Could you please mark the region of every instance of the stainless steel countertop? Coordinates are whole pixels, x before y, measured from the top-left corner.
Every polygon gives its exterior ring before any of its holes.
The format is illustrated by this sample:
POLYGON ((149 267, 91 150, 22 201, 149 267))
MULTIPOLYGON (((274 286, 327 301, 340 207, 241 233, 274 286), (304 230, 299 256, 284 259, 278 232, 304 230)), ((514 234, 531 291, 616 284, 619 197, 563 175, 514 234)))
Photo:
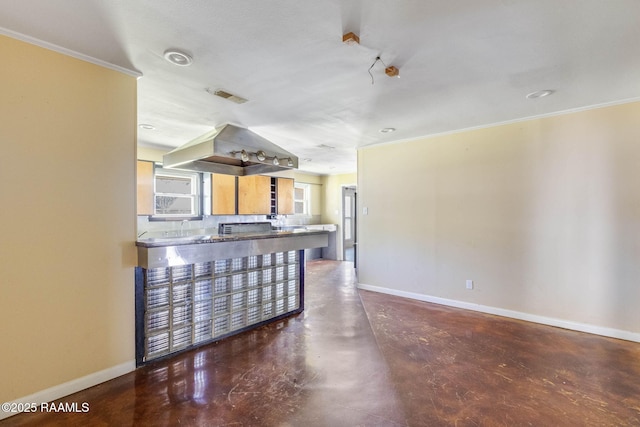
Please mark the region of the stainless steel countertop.
POLYGON ((303 249, 322 247, 327 247, 329 231, 319 230, 294 229, 259 233, 247 233, 227 235, 199 235, 179 237, 165 237, 141 239, 136 242, 138 254, 138 266, 146 269, 168 267, 206 262, 219 259, 226 259, 303 249))
POLYGON ((323 234, 328 234, 329 232, 324 230, 300 228, 292 228, 294 229, 277 230, 273 230, 269 232, 253 233, 241 233, 225 235, 211 234, 184 236, 155 237, 139 239, 136 242, 136 246, 144 248, 151 248, 173 246, 214 243, 239 241, 246 240, 267 239, 306 235, 323 234))

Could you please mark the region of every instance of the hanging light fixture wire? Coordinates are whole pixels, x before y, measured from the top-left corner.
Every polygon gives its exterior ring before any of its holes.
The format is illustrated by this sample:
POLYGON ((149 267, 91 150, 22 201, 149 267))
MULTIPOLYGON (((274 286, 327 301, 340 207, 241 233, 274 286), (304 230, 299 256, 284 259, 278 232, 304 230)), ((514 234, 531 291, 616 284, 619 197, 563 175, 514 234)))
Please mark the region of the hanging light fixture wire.
POLYGON ((387 67, 387 66, 381 58, 379 54, 371 65, 368 70, 368 72, 371 78, 371 83, 373 86, 374 82, 374 77, 372 73, 371 72, 372 68, 376 65, 377 62, 381 62, 386 69, 387 67))

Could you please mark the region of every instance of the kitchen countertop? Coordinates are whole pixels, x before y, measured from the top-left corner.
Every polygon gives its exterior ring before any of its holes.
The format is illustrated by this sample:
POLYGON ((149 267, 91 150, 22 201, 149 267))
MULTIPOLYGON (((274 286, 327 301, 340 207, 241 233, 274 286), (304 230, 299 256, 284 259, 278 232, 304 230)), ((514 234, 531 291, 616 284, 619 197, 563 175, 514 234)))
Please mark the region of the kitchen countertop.
POLYGON ((136 246, 144 248, 150 248, 187 245, 212 243, 231 242, 247 240, 270 239, 277 238, 319 234, 328 234, 328 231, 318 229, 294 228, 293 229, 277 230, 273 230, 269 232, 239 233, 225 235, 213 234, 206 234, 186 236, 173 236, 159 237, 141 238, 136 241, 136 246))

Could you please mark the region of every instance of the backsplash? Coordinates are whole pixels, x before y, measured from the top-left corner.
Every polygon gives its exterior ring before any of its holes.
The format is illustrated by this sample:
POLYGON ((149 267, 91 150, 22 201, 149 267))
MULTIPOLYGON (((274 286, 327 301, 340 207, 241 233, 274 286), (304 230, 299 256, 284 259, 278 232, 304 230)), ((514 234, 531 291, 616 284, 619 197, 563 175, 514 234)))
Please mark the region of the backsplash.
POLYGON ((304 225, 319 224, 321 219, 320 215, 305 217, 278 215, 276 219, 268 219, 266 215, 231 215, 227 216, 215 215, 205 215, 202 220, 174 221, 149 221, 149 216, 137 216, 137 234, 139 238, 150 237, 160 237, 166 232, 178 233, 182 235, 192 235, 206 233, 217 233, 218 223, 245 222, 271 222, 273 226, 304 225))

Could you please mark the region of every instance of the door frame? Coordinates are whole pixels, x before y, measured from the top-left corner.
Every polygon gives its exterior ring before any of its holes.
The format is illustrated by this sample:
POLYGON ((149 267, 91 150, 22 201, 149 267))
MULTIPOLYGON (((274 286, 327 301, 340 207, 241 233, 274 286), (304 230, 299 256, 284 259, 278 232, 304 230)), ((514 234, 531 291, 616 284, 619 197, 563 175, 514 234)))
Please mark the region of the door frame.
POLYGON ((341 234, 342 260, 346 260, 346 250, 352 247, 353 249, 354 257, 353 255, 354 268, 357 267, 357 185, 343 185, 341 193, 341 203, 342 207, 341 224, 342 232, 341 234), (345 245, 346 241, 346 232, 345 221, 347 209, 351 210, 351 233, 353 244, 345 245), (345 200, 348 193, 352 194, 353 200, 352 206, 347 207, 345 201, 345 200))

